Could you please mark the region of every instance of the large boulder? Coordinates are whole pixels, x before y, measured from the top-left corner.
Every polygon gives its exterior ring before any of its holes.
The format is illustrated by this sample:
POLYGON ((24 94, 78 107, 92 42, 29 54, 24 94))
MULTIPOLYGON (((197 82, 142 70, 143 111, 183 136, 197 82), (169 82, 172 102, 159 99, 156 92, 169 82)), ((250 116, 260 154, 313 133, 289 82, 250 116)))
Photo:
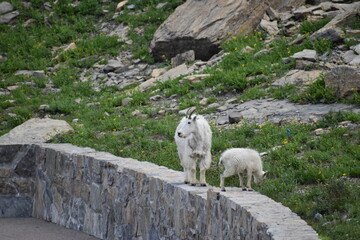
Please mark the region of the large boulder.
POLYGON ((340 98, 352 98, 354 93, 356 92, 360 92, 360 69, 347 66, 341 66, 339 67, 333 68, 332 70, 326 73, 324 77, 325 85, 326 87, 331 89, 334 90, 336 95, 340 98))
POLYGON ((217 0, 209 0, 205 1, 199 0, 188 0, 182 5, 178 7, 175 11, 157 30, 150 45, 151 51, 154 57, 159 60, 163 58, 170 59, 179 54, 190 50, 194 50, 196 59, 206 60, 220 51, 219 41, 229 36, 252 32, 258 25, 263 17, 265 11, 271 7, 276 10, 288 6, 297 6, 305 1, 281 0, 249 0, 225 0, 221 1, 217 0))
POLYGON ((74 130, 66 121, 61 120, 57 120, 46 118, 42 119, 38 118, 33 118, 16 127, 6 134, 0 137, 0 144, 17 144, 40 143, 45 143, 53 137, 58 134, 63 134, 74 130))

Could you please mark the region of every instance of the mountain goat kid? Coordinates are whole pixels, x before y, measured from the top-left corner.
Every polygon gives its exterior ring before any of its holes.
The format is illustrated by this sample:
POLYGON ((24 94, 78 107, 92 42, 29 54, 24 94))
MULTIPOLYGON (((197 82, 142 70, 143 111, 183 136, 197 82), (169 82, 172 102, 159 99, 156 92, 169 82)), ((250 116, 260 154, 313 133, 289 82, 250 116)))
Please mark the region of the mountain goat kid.
POLYGON ((222 153, 220 158, 219 165, 222 163, 225 168, 224 172, 220 176, 220 187, 222 191, 226 191, 224 185, 224 178, 238 174, 240 181, 240 187, 244 190, 252 191, 251 184, 252 176, 254 176, 254 181, 257 186, 266 178, 266 172, 263 171, 262 162, 261 158, 258 152, 252 149, 244 148, 231 148, 222 153), (247 183, 245 188, 243 184, 243 176, 241 175, 247 172, 247 183))
POLYGON ((184 182, 187 184, 189 183, 193 186, 197 184, 196 174, 197 162, 200 170, 200 182, 201 186, 206 186, 206 179, 205 174, 206 170, 210 167, 211 161, 211 150, 212 132, 209 125, 207 121, 203 116, 199 115, 192 115, 195 109, 188 115, 189 109, 186 115, 180 122, 176 129, 175 136, 174 136, 180 161, 184 171, 185 178, 184 182))

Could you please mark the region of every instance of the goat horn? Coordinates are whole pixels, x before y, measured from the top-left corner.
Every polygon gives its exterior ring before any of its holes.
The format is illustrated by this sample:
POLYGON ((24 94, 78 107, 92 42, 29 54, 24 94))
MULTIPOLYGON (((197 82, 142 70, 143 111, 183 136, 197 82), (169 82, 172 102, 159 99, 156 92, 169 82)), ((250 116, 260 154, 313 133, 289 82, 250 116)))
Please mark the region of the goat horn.
MULTIPOLYGON (((196 108, 195 106, 194 108, 190 113, 188 118, 190 119, 192 114, 195 112, 196 108)), ((188 111, 191 109, 193 108, 188 108, 190 109, 188 111)))

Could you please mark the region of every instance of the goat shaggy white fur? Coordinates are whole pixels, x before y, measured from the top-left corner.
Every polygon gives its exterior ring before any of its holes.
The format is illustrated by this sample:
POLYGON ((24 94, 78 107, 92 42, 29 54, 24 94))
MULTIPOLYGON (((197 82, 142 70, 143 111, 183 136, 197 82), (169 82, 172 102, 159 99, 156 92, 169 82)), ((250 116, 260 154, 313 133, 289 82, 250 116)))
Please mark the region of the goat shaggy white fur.
POLYGON ((202 186, 206 186, 206 179, 205 174, 206 170, 210 167, 211 161, 211 150, 212 132, 210 127, 207 121, 203 116, 199 115, 193 115, 193 117, 191 112, 190 114, 183 118, 180 122, 176 129, 174 136, 180 161, 184 171, 185 178, 184 182, 195 186, 197 182, 196 175, 197 162, 200 170, 200 183, 202 186))
POLYGON ((220 158, 219 164, 223 164, 225 168, 224 172, 220 176, 220 187, 222 191, 225 191, 224 182, 224 178, 238 174, 240 181, 240 186, 243 190, 247 190, 252 191, 251 184, 252 176, 254 176, 254 181, 257 186, 264 180, 266 176, 266 172, 263 171, 262 162, 261 158, 258 152, 252 149, 244 148, 233 148, 227 150, 223 152, 220 158), (246 188, 244 187, 243 176, 241 175, 247 172, 247 181, 246 188))

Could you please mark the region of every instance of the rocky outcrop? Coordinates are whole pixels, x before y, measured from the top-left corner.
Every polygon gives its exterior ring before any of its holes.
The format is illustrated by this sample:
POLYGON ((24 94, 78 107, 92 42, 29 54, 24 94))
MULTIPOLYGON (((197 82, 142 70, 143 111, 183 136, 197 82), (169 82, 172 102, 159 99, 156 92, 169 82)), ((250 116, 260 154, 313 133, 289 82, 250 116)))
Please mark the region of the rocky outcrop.
POLYGON ((170 59, 178 54, 194 49, 196 59, 207 60, 216 53, 220 51, 219 44, 219 40, 223 39, 233 34, 248 33, 254 30, 260 22, 265 12, 270 6, 276 9, 286 6, 289 1, 273 0, 265 1, 261 0, 245 1, 247 0, 231 1, 230 0, 224 1, 212 0, 206 1, 190 0, 178 7, 175 11, 157 30, 150 45, 151 51, 155 58, 160 59, 164 57, 170 59))
POLYGON ((359 92, 360 90, 360 69, 347 66, 341 66, 331 70, 331 71, 326 74, 324 78, 326 87, 327 87, 334 90, 336 95, 341 98, 352 97, 355 92, 359 92))
POLYGON ((19 11, 16 10, 14 11, 13 12, 14 8, 9 2, 1 2, 0 5, 0 24, 7 24, 9 23, 19 15, 19 11))

